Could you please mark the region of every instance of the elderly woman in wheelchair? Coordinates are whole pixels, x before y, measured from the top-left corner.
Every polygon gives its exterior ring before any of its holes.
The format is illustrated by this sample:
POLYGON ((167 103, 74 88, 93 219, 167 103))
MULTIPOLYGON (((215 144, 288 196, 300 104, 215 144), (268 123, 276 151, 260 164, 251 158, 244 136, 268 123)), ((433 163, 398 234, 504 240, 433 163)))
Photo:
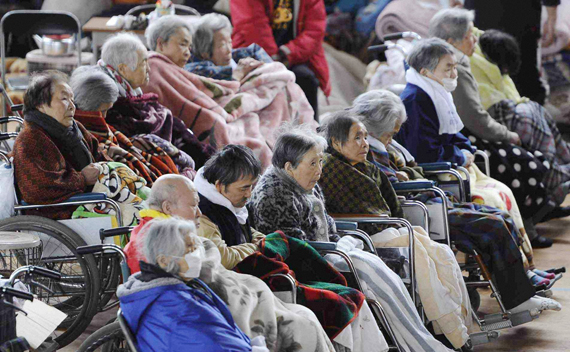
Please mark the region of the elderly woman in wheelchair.
MULTIPOLYGON (((401 278, 388 268, 384 262, 375 254, 363 251, 361 242, 349 236, 339 239, 333 219, 328 215, 321 189, 317 183, 321 177, 322 163, 326 144, 323 138, 308 130, 297 128, 282 134, 276 142, 271 166, 260 179, 252 194, 252 198, 248 204, 255 227, 266 234, 280 229, 287 235, 308 241, 337 242, 335 247, 349 255, 355 268, 364 292, 370 298, 378 301, 387 311, 389 323, 395 331, 399 343, 413 350, 418 346, 427 346, 434 351, 448 351, 446 347, 438 341, 427 331, 401 278)), ((457 338, 460 348, 468 338, 467 329, 455 311, 469 311, 469 306, 461 307, 458 304, 446 318, 454 322, 453 333, 457 338)), ((341 272, 345 270, 340 262, 330 258, 341 272)))
MULTIPOLYGON (((74 120, 75 109, 73 92, 68 84, 67 78, 63 73, 56 71, 44 71, 33 76, 24 98, 25 106, 24 127, 16 139, 13 150, 16 183, 22 200, 32 204, 46 204, 62 202, 74 195, 89 192, 97 180, 100 170, 93 163, 100 160, 101 156, 98 150, 98 142, 82 125, 74 120)), ((68 208, 41 210, 41 216, 55 218, 70 218, 72 211, 68 208)))

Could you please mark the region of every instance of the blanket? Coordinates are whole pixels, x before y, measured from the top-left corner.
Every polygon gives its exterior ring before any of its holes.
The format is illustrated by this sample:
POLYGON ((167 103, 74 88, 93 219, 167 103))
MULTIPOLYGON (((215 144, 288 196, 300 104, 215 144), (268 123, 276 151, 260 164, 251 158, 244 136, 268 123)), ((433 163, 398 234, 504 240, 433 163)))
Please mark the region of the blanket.
POLYGON ((387 35, 393 33, 407 31, 412 31, 417 33, 423 37, 427 37, 430 20, 441 7, 439 3, 427 1, 411 0, 394 0, 388 4, 377 19, 375 31, 379 39, 387 35))
POLYGON ((155 94, 144 94, 139 96, 119 97, 112 107, 107 113, 106 120, 107 124, 122 132, 125 136, 130 137, 141 134, 150 134, 155 135, 170 143, 175 147, 189 155, 199 169, 215 152, 215 148, 206 144, 200 142, 198 137, 193 134, 184 124, 181 120, 175 117, 170 110, 166 108, 158 102, 158 96, 155 94))
MULTIPOLYGON (((115 162, 101 162, 96 164, 100 172, 99 177, 92 190, 93 193, 102 193, 119 204, 122 216, 122 223, 118 226, 133 226, 137 224, 139 219, 139 211, 144 208, 143 201, 147 198, 150 191, 144 179, 138 176, 129 168, 123 164, 115 162)), ((116 211, 105 204, 87 204, 79 207, 74 213, 72 218, 89 217, 96 217, 104 214, 112 216, 116 216, 116 211)))
POLYGON ((249 256, 236 266, 235 271, 252 275, 264 280, 273 289, 277 289, 279 285, 279 280, 269 276, 279 273, 293 275, 297 281, 297 302, 313 311, 324 328, 329 338, 333 339, 345 328, 350 324, 357 315, 365 299, 364 295, 357 290, 347 287, 346 279, 312 248, 305 242, 277 232, 269 235, 261 242, 260 251, 249 256))
MULTIPOLYGON (((456 349, 464 345, 468 338, 468 330, 472 325, 471 305, 469 297, 460 268, 450 247, 431 240, 426 232, 420 227, 414 227, 415 259, 415 266, 418 290, 424 310, 428 319, 433 322, 434 329, 437 334, 443 332, 456 349)), ((401 247, 408 246, 408 235, 406 229, 388 229, 371 237, 376 247, 401 247)))
POLYGON ((257 277, 228 270, 222 266, 220 254, 214 243, 206 239, 201 239, 206 252, 199 278, 207 284, 226 304, 232 315, 237 326, 251 339, 260 336, 264 336, 267 347, 270 352, 297 350, 320 352, 333 352, 334 348, 313 312, 301 305, 284 303, 274 295, 266 284, 257 277))
POLYGON ((121 132, 106 123, 104 118, 100 112, 92 112, 76 110, 75 119, 83 124, 83 125, 98 141, 103 154, 111 160, 125 164, 139 176, 144 178, 148 186, 152 187, 153 182, 159 177, 164 174, 173 173, 179 173, 177 167, 169 155, 159 148, 147 148, 143 149, 135 147, 130 139, 121 132))
POLYGON ((186 71, 173 63, 165 56, 154 52, 149 54, 150 76, 150 83, 144 87, 144 91, 158 94, 160 103, 172 110, 196 136, 199 140, 218 148, 231 143, 245 145, 252 149, 265 168, 270 163, 274 129, 282 122, 295 119, 300 123, 313 121, 313 112, 308 108, 306 99, 300 92, 300 88, 293 83, 293 78, 281 63, 266 64, 249 73, 241 82, 217 80, 202 77, 186 71))
MULTIPOLYGON (((356 269, 364 294, 370 299, 377 300, 386 312, 388 320, 400 345, 407 352, 416 351, 451 352, 445 346, 434 338, 424 325, 422 320, 419 316, 406 287, 399 276, 386 266, 384 262, 377 256, 362 250, 363 246, 361 241, 346 235, 337 244, 337 249, 349 254, 353 264, 356 269)), ((329 255, 327 257, 339 271, 348 271, 347 263, 337 256, 329 255)))

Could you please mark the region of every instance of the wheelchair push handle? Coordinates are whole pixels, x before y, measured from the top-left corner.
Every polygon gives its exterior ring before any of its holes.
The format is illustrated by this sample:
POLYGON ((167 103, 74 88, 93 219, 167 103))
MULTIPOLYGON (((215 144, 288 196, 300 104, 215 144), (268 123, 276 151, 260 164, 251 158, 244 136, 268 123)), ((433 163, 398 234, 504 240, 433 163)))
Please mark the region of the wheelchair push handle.
POLYGON ((26 300, 33 301, 34 297, 33 295, 27 292, 22 291, 8 287, 2 287, 1 286, 0 291, 3 296, 8 296, 15 297, 26 300))
POLYGON ((93 254, 101 252, 105 250, 105 248, 103 244, 97 244, 95 245, 90 245, 77 247, 77 253, 80 255, 84 255, 93 254))
POLYGON ((61 273, 41 267, 36 266, 32 266, 34 267, 31 267, 30 272, 31 272, 38 275, 53 279, 60 280, 62 276, 61 273))
POLYGON ((377 45, 369 46, 367 50, 370 52, 384 52, 390 49, 389 46, 390 45, 384 44, 380 45, 377 45))
POLYGON ((23 111, 24 107, 24 104, 15 104, 10 107, 11 111, 15 112, 16 111, 23 111))
POLYGON ((121 227, 109 229, 100 229, 99 233, 100 235, 101 240, 103 240, 108 237, 112 237, 121 235, 125 235, 130 234, 131 230, 132 231, 133 227, 127 226, 123 226, 125 227, 121 227))
POLYGON ((396 40, 406 38, 412 38, 416 40, 420 40, 422 39, 420 35, 414 32, 410 31, 404 31, 406 32, 402 32, 389 34, 383 37, 383 41, 396 40))

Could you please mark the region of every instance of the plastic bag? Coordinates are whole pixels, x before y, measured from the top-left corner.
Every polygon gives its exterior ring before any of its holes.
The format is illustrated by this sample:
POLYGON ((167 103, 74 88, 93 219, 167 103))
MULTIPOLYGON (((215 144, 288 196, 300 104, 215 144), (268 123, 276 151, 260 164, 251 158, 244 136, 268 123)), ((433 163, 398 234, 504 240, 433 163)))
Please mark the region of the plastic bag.
POLYGON ((14 182, 14 170, 11 164, 1 163, 0 166, 0 220, 3 219, 8 218, 14 215, 14 207, 17 201, 16 196, 14 182))

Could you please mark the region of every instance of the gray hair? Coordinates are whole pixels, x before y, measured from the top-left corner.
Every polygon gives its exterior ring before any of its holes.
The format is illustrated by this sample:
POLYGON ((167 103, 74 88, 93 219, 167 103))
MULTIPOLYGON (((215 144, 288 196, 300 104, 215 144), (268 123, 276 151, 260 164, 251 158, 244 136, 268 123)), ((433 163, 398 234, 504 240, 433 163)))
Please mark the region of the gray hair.
POLYGON ((429 36, 440 38, 447 42, 450 38, 454 42, 463 40, 469 28, 469 24, 474 21, 474 15, 473 11, 457 8, 451 8, 449 9, 444 9, 436 13, 430 22, 429 29, 429 36))
POLYGON ((188 23, 183 19, 179 16, 175 15, 166 15, 168 16, 163 16, 156 20, 151 23, 145 31, 145 35, 147 42, 148 47, 152 50, 155 51, 157 47, 157 42, 160 37, 165 43, 169 41, 171 36, 174 35, 179 28, 184 28, 188 30, 192 35, 192 29, 188 23))
POLYGON ((332 146, 334 141, 338 142, 342 145, 349 140, 348 139, 350 129, 354 123, 360 122, 357 117, 352 111, 348 110, 342 110, 332 114, 320 128, 320 132, 323 134, 329 146, 332 146))
POLYGON ((195 187, 192 181, 186 177, 174 174, 167 174, 159 177, 154 183, 147 201, 149 208, 156 210, 162 211, 162 206, 163 202, 168 201, 173 204, 177 204, 179 193, 179 185, 174 181, 179 181, 185 184, 190 189, 195 190, 195 187))
POLYGON ((63 83, 68 83, 68 78, 65 73, 55 70, 47 70, 38 72, 32 74, 29 84, 24 96, 24 112, 35 110, 42 105, 46 104, 50 106, 57 85, 63 83))
MULTIPOLYGON (((186 245, 185 240, 186 236, 196 236, 196 227, 194 223, 190 221, 186 221, 174 218, 161 220, 156 219, 152 221, 144 237, 143 246, 143 252, 147 262, 154 265, 158 265, 158 258, 162 256, 167 257, 175 257, 182 258, 186 252, 186 245)), ((166 268, 162 268, 167 272, 176 275, 180 272, 180 266, 176 260, 171 260, 166 268)))
POLYGON ((74 97, 75 105, 80 109, 86 111, 97 111, 102 104, 109 103, 114 103, 117 99, 119 95, 119 91, 115 81, 106 74, 97 66, 82 66, 74 70, 70 80, 70 85, 74 93, 74 97))
POLYGON ((403 124, 407 120, 406 110, 400 98, 395 94, 386 90, 373 90, 360 95, 354 101, 350 111, 359 116, 359 119, 365 126, 369 133, 376 137, 380 137, 384 133, 393 131, 397 123, 403 124))
POLYGON ((115 35, 106 40, 102 47, 101 55, 101 59, 107 64, 118 70, 118 66, 122 63, 127 65, 132 70, 136 70, 139 58, 139 52, 146 52, 147 50, 143 43, 135 34, 124 32, 115 35))
POLYGON ((308 151, 315 147, 321 150, 326 149, 327 144, 324 138, 320 136, 307 125, 300 125, 293 127, 286 125, 288 127, 282 129, 287 131, 279 135, 275 144, 272 159, 272 165, 277 168, 284 169, 287 162, 290 162, 294 170, 299 165, 308 151))
POLYGON ((212 57, 213 47, 214 32, 228 28, 231 34, 232 29, 232 25, 227 17, 220 14, 213 13, 202 16, 195 30, 192 47, 192 54, 199 59, 204 59, 204 53, 212 57))
POLYGON ((408 64, 419 73, 423 67, 432 72, 435 70, 441 58, 446 55, 454 55, 454 51, 452 46, 441 39, 437 38, 428 38, 420 41, 413 47, 408 56, 408 64))

